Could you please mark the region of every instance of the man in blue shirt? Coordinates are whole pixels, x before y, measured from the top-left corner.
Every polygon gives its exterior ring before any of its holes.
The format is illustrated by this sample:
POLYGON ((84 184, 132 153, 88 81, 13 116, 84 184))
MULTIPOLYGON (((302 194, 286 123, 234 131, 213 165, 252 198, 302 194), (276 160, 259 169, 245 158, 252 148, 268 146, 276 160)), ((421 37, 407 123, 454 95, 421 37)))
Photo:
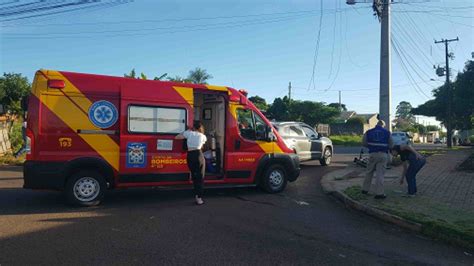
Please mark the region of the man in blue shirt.
POLYGON ((379 120, 376 126, 365 133, 362 141, 363 146, 368 148, 369 152, 369 159, 366 176, 363 184, 362 193, 367 194, 370 189, 373 177, 375 172, 376 181, 375 182, 375 199, 382 199, 386 198, 384 191, 384 178, 385 170, 388 160, 388 153, 393 144, 391 134, 388 130, 384 128, 385 124, 383 120, 379 120))

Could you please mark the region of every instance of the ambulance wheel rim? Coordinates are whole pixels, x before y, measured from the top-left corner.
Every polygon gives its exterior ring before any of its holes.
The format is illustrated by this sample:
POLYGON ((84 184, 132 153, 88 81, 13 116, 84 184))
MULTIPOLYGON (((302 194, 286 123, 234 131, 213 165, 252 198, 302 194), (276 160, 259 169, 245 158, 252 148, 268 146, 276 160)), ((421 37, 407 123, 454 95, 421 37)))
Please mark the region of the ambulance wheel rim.
POLYGON ((75 182, 73 189, 74 194, 75 198, 79 200, 80 201, 85 202, 93 200, 99 195, 100 191, 100 186, 99 182, 95 179, 91 177, 82 177, 75 182))
POLYGON ((282 185, 284 181, 284 177, 282 172, 278 169, 276 169, 272 171, 269 176, 269 182, 272 188, 277 189, 282 185))

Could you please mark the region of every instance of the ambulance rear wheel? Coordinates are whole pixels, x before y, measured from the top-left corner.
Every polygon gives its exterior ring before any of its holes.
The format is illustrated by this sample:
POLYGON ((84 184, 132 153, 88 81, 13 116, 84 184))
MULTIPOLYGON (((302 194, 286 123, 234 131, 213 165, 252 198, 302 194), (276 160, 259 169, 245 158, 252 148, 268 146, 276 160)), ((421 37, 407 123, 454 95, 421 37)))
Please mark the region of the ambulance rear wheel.
POLYGON ((270 165, 266 170, 264 174, 263 179, 261 183, 263 190, 264 190, 269 193, 276 193, 280 192, 284 190, 287 184, 287 175, 285 170, 282 166, 278 165, 270 165))
POLYGON ((84 170, 78 172, 74 174, 67 180, 65 189, 65 193, 68 203, 77 206, 94 206, 99 205, 104 196, 107 185, 105 180, 102 175, 95 171, 91 170, 84 170))

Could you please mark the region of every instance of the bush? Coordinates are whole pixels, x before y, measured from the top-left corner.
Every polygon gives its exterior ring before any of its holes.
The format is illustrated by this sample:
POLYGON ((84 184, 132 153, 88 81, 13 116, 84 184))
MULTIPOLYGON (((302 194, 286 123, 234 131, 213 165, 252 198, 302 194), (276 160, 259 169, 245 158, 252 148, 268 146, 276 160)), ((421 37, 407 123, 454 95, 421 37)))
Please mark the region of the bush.
POLYGON ((471 135, 469 138, 471 144, 474 144, 474 135, 471 135))
POLYGON ((13 152, 17 152, 23 145, 24 140, 23 142, 22 127, 22 121, 18 120, 14 122, 12 128, 10 132, 9 137, 13 152))
POLYGON ((362 144, 362 136, 360 135, 331 135, 330 138, 332 141, 334 145, 354 146, 361 146, 362 144))

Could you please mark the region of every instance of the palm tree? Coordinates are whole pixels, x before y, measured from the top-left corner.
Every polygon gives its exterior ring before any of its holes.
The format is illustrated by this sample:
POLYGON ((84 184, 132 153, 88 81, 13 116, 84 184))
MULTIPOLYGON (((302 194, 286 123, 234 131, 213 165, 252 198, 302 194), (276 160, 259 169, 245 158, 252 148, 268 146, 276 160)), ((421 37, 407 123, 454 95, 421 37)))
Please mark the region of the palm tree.
POLYGON ((124 74, 124 77, 129 78, 136 78, 136 73, 134 67, 130 72, 129 74, 124 74))
POLYGON ((207 84, 207 80, 213 78, 212 75, 208 74, 206 70, 198 67, 197 66, 194 70, 190 70, 187 79, 188 80, 193 83, 198 84, 207 84))
POLYGON ((180 76, 177 75, 173 77, 167 77, 167 80, 170 81, 175 82, 179 82, 183 83, 192 82, 189 79, 183 78, 180 76))

